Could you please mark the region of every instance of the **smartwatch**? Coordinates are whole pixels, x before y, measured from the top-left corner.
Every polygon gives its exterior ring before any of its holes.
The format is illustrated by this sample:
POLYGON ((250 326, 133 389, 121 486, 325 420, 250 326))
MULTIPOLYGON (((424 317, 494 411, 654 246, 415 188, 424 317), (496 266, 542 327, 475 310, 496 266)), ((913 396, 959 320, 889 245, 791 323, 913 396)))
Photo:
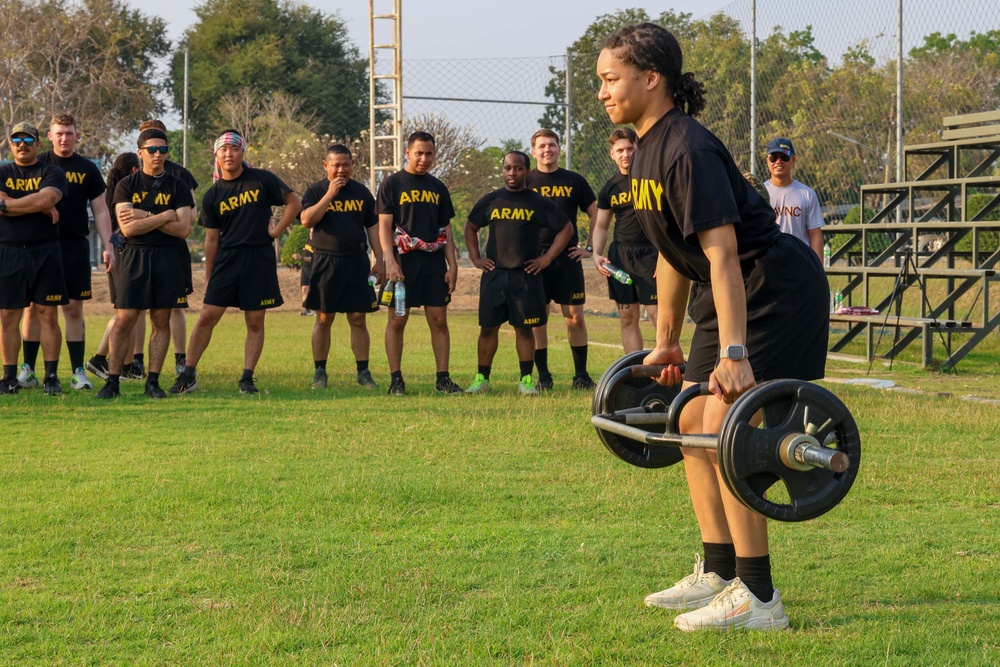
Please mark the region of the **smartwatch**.
POLYGON ((589 244, 585 246, 585 250, 588 252, 593 252, 593 246, 589 244))
POLYGON ((2 199, 0 199, 0 215, 5 215, 7 209, 6 200, 2 199))
POLYGON ((746 359, 748 355, 746 346, 742 345, 732 345, 721 348, 720 353, 720 359, 741 360, 746 359))

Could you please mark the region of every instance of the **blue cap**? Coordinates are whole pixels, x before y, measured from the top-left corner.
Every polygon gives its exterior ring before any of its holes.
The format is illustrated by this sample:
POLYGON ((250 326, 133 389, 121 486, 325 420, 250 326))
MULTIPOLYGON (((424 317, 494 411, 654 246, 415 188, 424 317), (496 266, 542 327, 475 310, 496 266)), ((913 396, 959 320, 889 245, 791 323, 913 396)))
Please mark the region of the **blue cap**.
POLYGON ((767 145, 767 154, 780 153, 790 157, 795 154, 794 148, 790 139, 780 137, 771 140, 767 145))

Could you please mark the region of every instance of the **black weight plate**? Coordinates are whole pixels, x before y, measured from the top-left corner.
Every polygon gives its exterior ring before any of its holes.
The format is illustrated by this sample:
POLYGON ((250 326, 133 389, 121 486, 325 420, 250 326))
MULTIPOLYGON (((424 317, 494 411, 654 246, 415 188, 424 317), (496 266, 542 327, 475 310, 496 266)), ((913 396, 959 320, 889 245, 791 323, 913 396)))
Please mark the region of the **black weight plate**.
POLYGON ((861 459, 861 442, 855 420, 846 406, 834 394, 816 384, 795 380, 776 380, 763 383, 737 399, 724 420, 719 439, 719 463, 723 480, 732 493, 748 507, 770 518, 783 521, 803 521, 822 515, 837 505, 848 493, 857 475, 861 459), (845 453, 851 462, 845 471, 837 473, 821 468, 800 471, 788 468, 780 460, 779 445, 786 434, 805 432, 806 420, 820 428, 814 435, 818 441, 845 453), (788 498, 788 503, 773 502, 767 498, 767 491, 778 481, 783 482, 788 498), (765 421, 757 428, 751 425, 752 417, 762 409, 765 421))
MULTIPOLYGON (((680 386, 665 387, 648 378, 628 379, 615 383, 613 379, 617 373, 628 367, 640 364, 649 351, 638 351, 626 355, 615 362, 603 373, 596 386, 592 406, 592 414, 605 414, 656 403, 663 406, 664 411, 680 390, 680 386)), ((624 461, 638 467, 647 468, 660 468, 672 465, 682 460, 680 449, 673 446, 651 446, 639 441, 596 429, 600 440, 611 452, 624 461)), ((647 431, 662 433, 665 427, 659 425, 646 425, 640 427, 647 431)))

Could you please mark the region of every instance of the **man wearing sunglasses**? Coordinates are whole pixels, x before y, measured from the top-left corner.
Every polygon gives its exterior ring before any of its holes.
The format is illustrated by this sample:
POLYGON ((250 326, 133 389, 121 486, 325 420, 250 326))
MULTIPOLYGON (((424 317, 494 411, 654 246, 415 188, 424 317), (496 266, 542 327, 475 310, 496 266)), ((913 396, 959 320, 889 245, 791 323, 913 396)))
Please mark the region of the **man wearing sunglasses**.
POLYGON ((22 122, 14 125, 9 135, 9 145, 14 161, 0 167, 0 333, 3 374, 0 378, 0 394, 16 394, 20 387, 17 378, 17 360, 21 339, 19 327, 25 308, 31 306, 40 325, 40 339, 45 371, 43 386, 46 395, 57 395, 63 392, 57 373, 61 342, 57 306, 67 304, 59 237, 57 204, 68 194, 66 174, 56 166, 38 161, 39 132, 32 124, 22 122))
POLYGON ((165 398, 167 393, 159 386, 159 377, 170 340, 170 309, 187 307, 187 267, 190 257, 185 240, 191 231, 191 214, 194 203, 190 189, 176 177, 166 173, 164 166, 168 152, 167 135, 158 129, 149 129, 139 133, 138 146, 143 169, 118 182, 112 201, 120 229, 126 241, 115 269, 115 323, 111 334, 107 384, 97 393, 97 399, 117 398, 124 359, 130 347, 130 334, 141 312, 148 309, 153 330, 149 345, 149 370, 145 386, 146 397, 165 398))
POLYGON ((776 221, 783 232, 794 236, 810 246, 822 262, 823 256, 823 235, 820 229, 824 223, 817 195, 811 188, 794 179, 792 175, 796 159, 792 141, 786 138, 776 138, 767 143, 767 164, 771 177, 765 184, 770 197, 770 202, 776 214, 776 221))

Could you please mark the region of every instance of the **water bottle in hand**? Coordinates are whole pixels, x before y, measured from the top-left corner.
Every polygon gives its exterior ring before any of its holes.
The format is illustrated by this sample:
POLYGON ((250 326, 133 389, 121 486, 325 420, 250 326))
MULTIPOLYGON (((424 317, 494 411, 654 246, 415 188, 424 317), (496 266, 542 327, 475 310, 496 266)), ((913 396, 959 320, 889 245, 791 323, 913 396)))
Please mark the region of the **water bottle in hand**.
POLYGON ((622 269, 615 266, 609 262, 604 262, 604 268, 608 270, 611 274, 611 276, 623 284, 629 285, 633 283, 633 281, 630 275, 622 269))
POLYGON ((405 287, 402 281, 397 281, 394 288, 395 308, 395 314, 401 317, 406 315, 406 300, 405 287))

